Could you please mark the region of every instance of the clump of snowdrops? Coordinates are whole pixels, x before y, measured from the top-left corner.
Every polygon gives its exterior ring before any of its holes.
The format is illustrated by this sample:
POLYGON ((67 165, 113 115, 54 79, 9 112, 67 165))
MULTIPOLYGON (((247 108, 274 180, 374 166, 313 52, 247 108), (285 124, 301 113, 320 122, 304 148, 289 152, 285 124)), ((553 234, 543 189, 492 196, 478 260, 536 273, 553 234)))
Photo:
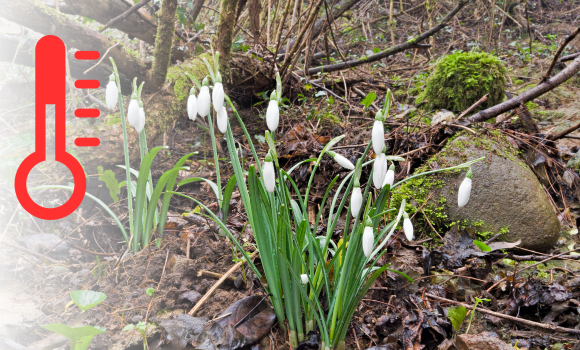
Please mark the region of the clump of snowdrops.
MULTIPOLYGON (((384 155, 384 120, 390 111, 391 95, 389 90, 383 108, 377 115, 372 134, 372 141, 355 164, 332 149, 344 136, 332 139, 317 157, 299 162, 287 171, 279 167, 277 146, 274 135, 279 123, 279 104, 283 89, 278 73, 276 90, 272 92, 266 114, 267 130, 264 135, 269 149, 264 157, 259 157, 246 128, 230 99, 223 92, 216 57, 214 68, 205 60, 213 84, 212 101, 209 92, 209 82, 206 76, 201 84, 190 74, 194 87, 191 91, 187 110, 190 119, 196 119, 196 114, 207 116, 212 138, 218 185, 217 197, 222 212, 221 218, 197 199, 176 192, 172 193, 191 199, 203 209, 203 214, 217 223, 241 253, 258 278, 265 277, 266 282, 263 286, 268 293, 280 326, 289 329, 291 347, 296 347, 308 332, 317 328, 321 336, 324 350, 345 348, 344 341, 350 320, 360 301, 378 276, 388 269, 389 265, 378 266, 380 258, 386 252, 385 245, 401 226, 408 241, 413 239, 413 226, 402 202, 400 208, 390 208, 388 199, 392 189, 411 179, 432 173, 470 167, 478 159, 453 167, 423 173, 395 182, 395 162, 404 161, 401 157, 384 155), (236 183, 238 188, 262 263, 263 273, 257 269, 226 224, 229 199, 236 183), (308 221, 307 205, 313 179, 324 156, 330 156, 341 166, 350 171, 340 182, 338 174, 329 184, 313 223, 308 221), (234 173, 222 194, 217 155, 210 114, 210 103, 214 104, 219 130, 224 134, 234 173), (225 108, 221 104, 225 100, 233 112, 249 144, 253 159, 241 160, 225 108), (310 162, 314 164, 307 187, 299 188, 292 178, 292 173, 297 167, 310 162), (336 243, 331 238, 340 215, 346 215, 346 222, 342 238, 336 243), (362 168, 372 165, 370 179, 361 179, 362 168), (321 295, 326 298, 327 312, 322 308, 321 295), (374 159, 369 158, 371 144, 376 154, 374 159), (318 235, 320 225, 325 227, 324 234, 318 235), (329 208, 328 215, 323 215, 323 208, 329 208), (241 164, 250 164, 246 172, 241 164), (195 87, 200 90, 197 97, 195 87)), ((469 186, 462 184, 459 195, 463 206, 468 202, 471 185, 471 170, 468 176, 469 186)))

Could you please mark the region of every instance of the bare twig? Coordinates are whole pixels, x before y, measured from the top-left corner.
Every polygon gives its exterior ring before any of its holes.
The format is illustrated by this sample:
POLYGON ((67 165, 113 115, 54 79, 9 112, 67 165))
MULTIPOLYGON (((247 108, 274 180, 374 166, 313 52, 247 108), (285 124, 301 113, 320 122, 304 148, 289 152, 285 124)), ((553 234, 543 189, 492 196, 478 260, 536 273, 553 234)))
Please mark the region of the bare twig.
POLYGON ((123 20, 129 16, 134 13, 142 7, 146 5, 150 0, 141 0, 140 2, 131 7, 126 11, 120 15, 112 19, 103 27, 98 32, 102 32, 117 23, 123 20))
POLYGON ((154 296, 155 291, 158 291, 159 289, 164 276, 168 260, 169 250, 170 249, 166 248, 166 256, 164 266, 159 280, 156 288, 154 292, 151 297, 150 304, 149 302, 148 308, 146 313, 145 322, 147 322, 149 312, 151 308, 152 304, 153 301, 155 297, 154 296))
POLYGON ((553 59, 549 68, 543 77, 541 78, 540 83, 541 83, 547 80, 550 76, 562 52, 565 48, 580 32, 580 27, 578 27, 575 31, 565 38, 563 42, 558 49, 553 59))
POLYGON ((481 99, 476 102, 471 106, 459 115, 455 120, 456 121, 460 120, 462 118, 466 115, 470 113, 474 110, 479 106, 487 101, 488 97, 488 93, 481 98, 481 99))
POLYGON ((89 72, 96 67, 101 64, 101 63, 108 54, 110 50, 119 45, 120 41, 117 42, 117 43, 107 49, 106 51, 97 63, 82 73, 85 75, 89 72))
MULTIPOLYGON (((228 277, 243 264, 244 260, 237 263, 220 278, 206 293, 198 302, 188 313, 189 315, 194 316, 195 314, 207 300, 228 277)), ((254 257, 259 253, 256 251, 249 257, 252 258, 254 257)))
POLYGON ((580 123, 579 123, 562 131, 558 133, 549 135, 547 138, 552 141, 557 140, 564 137, 570 133, 580 128, 580 123))
POLYGON ((453 304, 457 305, 461 305, 471 310, 475 310, 482 313, 502 318, 532 327, 536 327, 552 331, 568 333, 576 334, 580 334, 580 330, 576 329, 572 329, 553 325, 546 323, 540 323, 496 312, 481 308, 475 308, 469 304, 463 303, 453 300, 440 297, 429 293, 425 293, 425 296, 436 300, 453 304))

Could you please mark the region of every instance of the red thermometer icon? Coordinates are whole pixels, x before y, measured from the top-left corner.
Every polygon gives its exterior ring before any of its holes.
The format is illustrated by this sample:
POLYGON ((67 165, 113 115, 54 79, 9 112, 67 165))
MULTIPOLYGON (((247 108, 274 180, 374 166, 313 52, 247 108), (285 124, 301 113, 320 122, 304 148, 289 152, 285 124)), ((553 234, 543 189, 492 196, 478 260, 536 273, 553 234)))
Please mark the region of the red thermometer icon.
MULTIPOLYGON (((41 219, 50 220, 60 219, 72 213, 81 203, 85 195, 86 187, 86 180, 84 171, 78 160, 66 151, 66 60, 67 50, 61 39, 55 36, 45 36, 38 41, 35 52, 35 151, 22 162, 17 171, 15 181, 15 191, 18 199, 23 208, 31 214, 41 219), (67 202, 58 207, 52 208, 43 207, 35 203, 30 196, 27 187, 27 179, 32 169, 47 158, 46 151, 46 105, 54 105, 55 119, 55 160, 65 165, 72 173, 74 180, 74 191, 67 202)), ((74 86, 78 88, 99 88, 99 80, 77 80, 74 86)), ((99 138, 77 138, 74 144, 78 146, 99 146, 99 138)), ((94 51, 78 51, 75 55, 75 59, 99 59, 99 53, 94 51)), ((99 115, 98 109, 77 109, 74 114, 78 117, 95 117, 99 115)))

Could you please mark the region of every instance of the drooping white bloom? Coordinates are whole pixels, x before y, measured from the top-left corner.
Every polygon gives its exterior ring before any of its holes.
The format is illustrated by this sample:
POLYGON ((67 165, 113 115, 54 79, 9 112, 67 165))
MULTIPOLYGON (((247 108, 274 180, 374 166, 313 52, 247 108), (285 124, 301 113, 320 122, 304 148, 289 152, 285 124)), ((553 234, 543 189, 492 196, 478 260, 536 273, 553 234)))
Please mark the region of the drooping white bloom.
POLYGON ((222 83, 222 78, 219 72, 217 72, 216 79, 216 81, 213 88, 212 94, 212 98, 214 109, 218 114, 223 108, 224 98, 224 91, 222 83))
POLYGON ((304 285, 308 284, 308 276, 305 274, 301 274, 301 280, 304 285))
POLYGON ((387 185, 388 183, 391 188, 394 182, 395 174, 395 167, 392 163, 387 172, 383 183, 383 187, 387 185))
POLYGON ((275 171, 274 166, 272 161, 272 157, 269 152, 265 159, 262 169, 264 185, 265 185, 267 191, 270 193, 274 192, 276 179, 275 178, 275 171))
POLYGON ((412 241, 414 238, 414 232, 413 225, 406 212, 404 212, 403 215, 404 219, 403 224, 403 229, 406 237, 408 241, 412 241))
POLYGON ((353 188, 351 198, 351 212, 353 217, 355 217, 359 214, 362 204, 362 192, 360 186, 356 186, 354 187, 353 188))
POLYGON ((187 110, 188 116, 190 120, 195 120, 197 115, 197 99, 195 95, 195 90, 192 86, 190 93, 187 103, 187 110))
POLYGON ((384 120, 383 116, 382 111, 379 110, 375 117, 375 121, 373 125, 372 134, 372 144, 374 152, 378 155, 382 152, 385 147, 384 134, 384 120))
POLYGON ((144 110, 142 101, 139 101, 138 103, 139 107, 138 114, 138 118, 135 126, 134 127, 137 132, 140 133, 143 129, 145 125, 145 112, 144 110))
POLYGON ((354 169, 354 165, 348 159, 343 156, 332 151, 328 151, 328 154, 341 166, 346 169, 350 170, 354 169))
POLYGON ((114 74, 111 74, 110 77, 109 83, 107 84, 105 97, 107 108, 110 110, 114 110, 118 101, 118 88, 116 84, 114 74))
POLYGON ((271 132, 274 132, 277 128, 279 124, 279 109, 278 102, 276 96, 276 92, 274 91, 271 95, 268 107, 266 113, 266 120, 268 128, 271 132))
POLYGON ((220 109, 217 113, 217 125, 220 132, 225 133, 227 129, 228 123, 227 109, 225 106, 221 106, 224 107, 220 109))
POLYGON ((209 90, 207 76, 203 81, 203 86, 200 88, 200 92, 197 99, 197 111, 200 116, 204 118, 209 114, 211 105, 211 100, 209 90))
POLYGON ((131 101, 130 101, 127 114, 127 118, 129 125, 135 128, 137 125, 139 118, 139 107, 138 98, 136 93, 133 93, 131 97, 131 101))
MULTIPOLYGON (((373 250, 374 244, 374 236, 372 224, 371 225, 367 225, 364 229, 362 241, 363 247, 363 251, 366 257, 368 258, 371 254, 373 250)), ((368 222, 371 219, 367 219, 368 222)))
POLYGON ((470 199, 470 195, 472 186, 472 172, 471 168, 470 168, 461 184, 459 188, 458 195, 458 207, 462 207, 466 205, 470 199))
POLYGON ((373 183, 375 187, 379 189, 382 188, 384 180, 386 175, 387 169, 387 162, 385 154, 381 152, 376 156, 373 167, 373 183))

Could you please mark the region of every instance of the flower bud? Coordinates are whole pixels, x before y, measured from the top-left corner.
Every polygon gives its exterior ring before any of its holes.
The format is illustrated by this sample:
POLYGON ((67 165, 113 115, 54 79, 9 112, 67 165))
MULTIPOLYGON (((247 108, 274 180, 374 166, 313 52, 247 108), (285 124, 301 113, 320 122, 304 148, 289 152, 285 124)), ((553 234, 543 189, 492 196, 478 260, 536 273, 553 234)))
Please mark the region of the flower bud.
POLYGON ((373 250, 374 244, 374 234, 372 224, 368 218, 367 217, 367 222, 363 232, 362 245, 363 243, 363 251, 366 257, 368 258, 371 254, 373 250))
POLYGON ((327 153, 341 166, 346 169, 350 170, 354 170, 354 165, 348 159, 343 156, 332 151, 328 151, 327 153))
POLYGON ((393 185, 395 176, 395 167, 393 163, 392 163, 389 168, 389 169, 386 174, 385 179, 383 183, 383 187, 389 184, 390 188, 393 185))
POLYGON ((219 72, 218 72, 216 76, 216 81, 213 88, 212 94, 212 98, 214 109, 218 114, 223 108, 224 98, 224 91, 222 83, 222 78, 219 72))
POLYGON ((188 116, 190 120, 195 120, 197 115, 197 99, 195 95, 195 90, 193 86, 190 91, 190 94, 187 103, 187 110, 188 116))
POLYGON ((209 113, 210 111, 211 100, 209 90, 207 76, 203 81, 203 85, 200 90, 200 92, 197 99, 197 111, 200 116, 205 118, 209 113))
POLYGON ((219 131, 225 134, 227 130, 228 122, 227 109, 225 106, 221 106, 223 107, 217 113, 217 124, 219 131))
POLYGON ((403 229, 406 237, 408 241, 412 241, 414 238, 414 232, 413 225, 407 213, 405 211, 403 214, 404 219, 403 224, 403 229))
POLYGON ((354 217, 358 216, 359 213, 362 205, 362 192, 360 186, 355 186, 352 191, 351 198, 351 204, 350 202, 352 216, 354 217))
POLYGON ((459 188, 458 195, 458 207, 462 207, 466 205, 470 199, 470 195, 472 186, 472 172, 471 168, 470 168, 467 173, 459 188))
POLYGON ((379 189, 382 188, 385 178, 387 170, 387 162, 385 154, 381 152, 376 156, 373 167, 373 183, 375 187, 379 189))
POLYGON ((266 119, 267 125, 270 131, 273 132, 276 130, 279 124, 279 111, 278 102, 276 98, 276 94, 277 93, 273 92, 266 112, 266 119))
POLYGON ((139 133, 143 130, 145 123, 145 112, 144 110, 142 101, 139 101, 138 104, 139 108, 138 112, 138 116, 136 124, 134 127, 137 132, 139 133))
POLYGON ((263 177, 263 181, 267 191, 270 193, 274 192, 275 188, 275 184, 276 182, 274 166, 272 162, 272 158, 270 154, 268 153, 262 168, 263 177))
POLYGON ((305 274, 301 274, 301 280, 304 285, 308 284, 308 276, 305 274))
POLYGON ((138 98, 136 93, 131 94, 131 100, 129 104, 127 115, 127 118, 129 125, 135 128, 138 122, 139 118, 139 107, 138 98))
POLYGON ((107 108, 110 110, 114 110, 118 101, 118 88, 116 84, 114 74, 111 74, 110 77, 109 83, 107 84, 106 91, 106 99, 105 97, 107 108))
POLYGON ((385 147, 384 134, 384 122, 381 111, 378 111, 375 117, 375 121, 373 125, 372 134, 372 144, 374 152, 378 155, 382 152, 385 147))

